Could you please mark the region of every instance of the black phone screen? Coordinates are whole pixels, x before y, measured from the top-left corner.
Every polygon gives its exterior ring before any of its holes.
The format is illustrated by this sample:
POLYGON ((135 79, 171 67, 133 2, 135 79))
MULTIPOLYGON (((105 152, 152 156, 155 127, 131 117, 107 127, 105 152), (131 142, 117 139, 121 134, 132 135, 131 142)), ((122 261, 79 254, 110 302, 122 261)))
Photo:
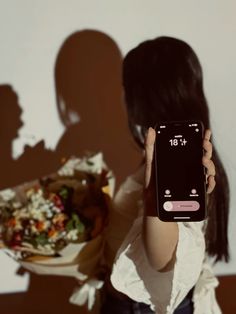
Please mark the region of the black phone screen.
POLYGON ((157 136, 155 146, 156 181, 157 191, 157 211, 160 219, 166 221, 183 221, 187 220, 194 221, 199 221, 204 219, 206 215, 206 211, 205 207, 206 201, 206 189, 204 167, 202 164, 203 150, 202 144, 203 140, 203 127, 201 121, 178 121, 159 124, 156 128, 157 136))

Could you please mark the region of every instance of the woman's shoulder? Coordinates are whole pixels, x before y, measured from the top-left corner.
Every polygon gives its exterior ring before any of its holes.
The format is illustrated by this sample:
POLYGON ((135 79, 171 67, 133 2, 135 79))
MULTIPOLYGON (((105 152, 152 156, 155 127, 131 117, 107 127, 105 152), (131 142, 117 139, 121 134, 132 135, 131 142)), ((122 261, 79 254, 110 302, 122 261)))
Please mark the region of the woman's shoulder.
POLYGON ((122 192, 120 191, 128 193, 134 191, 141 190, 143 189, 144 175, 144 167, 142 164, 142 166, 138 168, 135 172, 127 176, 123 182, 119 187, 116 194, 118 194, 122 192))
POLYGON ((126 177, 124 181, 119 187, 113 198, 113 210, 120 213, 121 215, 123 214, 128 217, 132 218, 133 221, 137 216, 142 202, 143 180, 144 169, 141 167, 134 173, 126 177))

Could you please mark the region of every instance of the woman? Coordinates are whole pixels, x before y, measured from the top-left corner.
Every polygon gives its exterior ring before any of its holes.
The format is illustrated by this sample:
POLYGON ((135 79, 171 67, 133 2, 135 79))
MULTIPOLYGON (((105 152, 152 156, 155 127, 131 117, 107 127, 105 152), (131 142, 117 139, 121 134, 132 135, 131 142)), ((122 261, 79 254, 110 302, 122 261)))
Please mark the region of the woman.
POLYGON ((145 41, 128 53, 124 60, 123 67, 123 81, 129 126, 134 139, 140 147, 146 154, 146 161, 135 174, 127 178, 116 195, 110 225, 107 231, 106 257, 111 268, 110 283, 107 279, 107 293, 101 313, 173 313, 216 314, 221 312, 216 300, 214 288, 219 284, 208 261, 209 256, 215 257, 215 262, 224 260, 228 263, 229 258, 227 233, 229 198, 229 190, 227 177, 215 148, 212 150, 209 114, 207 103, 203 90, 203 83, 201 66, 196 55, 190 46, 181 40, 169 37, 160 37, 153 40, 145 41), (204 153, 203 164, 207 168, 208 218, 202 222, 162 222, 156 216, 153 190, 155 187, 151 179, 153 147, 156 135, 153 127, 156 123, 175 120, 201 120, 206 131, 203 142, 204 153), (144 187, 146 192, 142 195, 144 187))

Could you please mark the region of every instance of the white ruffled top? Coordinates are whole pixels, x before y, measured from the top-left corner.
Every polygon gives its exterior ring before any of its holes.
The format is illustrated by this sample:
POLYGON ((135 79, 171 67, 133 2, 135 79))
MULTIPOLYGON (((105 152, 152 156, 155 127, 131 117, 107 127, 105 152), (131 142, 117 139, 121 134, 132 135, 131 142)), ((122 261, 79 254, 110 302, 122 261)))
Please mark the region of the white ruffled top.
POLYGON ((126 179, 115 196, 114 201, 114 206, 111 214, 110 221, 106 234, 106 244, 105 248, 106 258, 112 270, 110 279, 115 289, 125 294, 135 301, 146 303, 158 314, 169 314, 173 313, 192 287, 195 286, 192 299, 194 303, 194 314, 221 314, 215 295, 215 287, 218 286, 218 281, 214 274, 211 266, 205 251, 205 243, 204 234, 205 222, 178 222, 179 232, 179 237, 176 252, 176 261, 174 267, 171 271, 163 272, 157 271, 150 266, 145 254, 141 235, 143 210, 142 201, 142 190, 143 168, 140 171, 126 179))

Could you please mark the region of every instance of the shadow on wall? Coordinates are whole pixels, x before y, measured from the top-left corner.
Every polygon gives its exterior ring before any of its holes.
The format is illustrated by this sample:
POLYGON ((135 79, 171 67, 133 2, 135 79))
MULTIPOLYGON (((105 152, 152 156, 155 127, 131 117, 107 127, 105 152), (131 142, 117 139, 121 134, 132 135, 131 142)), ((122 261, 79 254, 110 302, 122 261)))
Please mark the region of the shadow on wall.
POLYGON ((26 181, 34 179, 50 172, 55 169, 54 162, 55 154, 51 151, 45 149, 44 141, 40 141, 36 146, 32 147, 26 145, 24 149, 24 153, 16 160, 12 158, 12 146, 13 140, 18 136, 18 132, 24 123, 21 120, 21 116, 22 112, 17 95, 10 85, 0 85, 0 141, 1 145, 0 154, 0 190, 17 185, 26 181))
MULTIPOLYGON (((12 157, 12 142, 18 135, 18 131, 22 126, 20 104, 16 93, 10 85, 0 85, 0 140, 1 144, 0 155, 0 190, 5 188, 14 186, 54 172, 60 167, 62 158, 75 154, 81 156, 87 151, 95 152, 101 150, 104 154, 104 158, 110 168, 114 171, 118 185, 131 173, 137 168, 142 156, 136 147, 128 131, 125 108, 122 98, 121 73, 122 58, 119 49, 113 40, 103 33, 90 30, 77 32, 68 37, 63 44, 58 54, 55 66, 55 86, 58 112, 61 120, 65 127, 65 131, 58 143, 55 151, 47 150, 42 140, 34 148, 26 145, 23 153, 16 161, 12 157)), ((49 276, 45 277, 32 274, 30 278, 30 285, 27 293, 10 294, 0 295, 0 304, 1 312, 13 314, 40 313, 48 314, 54 311, 58 313, 85 313, 85 309, 70 305, 67 300, 76 283, 74 279, 49 276)), ((50 126, 50 117, 48 117, 48 130, 50 126)))
POLYGON ((114 172, 117 179, 117 183, 120 184, 128 174, 132 173, 137 167, 140 162, 140 153, 137 149, 132 139, 127 126, 126 109, 122 97, 121 69, 122 63, 122 59, 120 51, 115 42, 109 37, 101 32, 86 30, 85 31, 77 32, 68 37, 62 46, 58 54, 55 67, 55 86, 58 111, 62 122, 66 128, 66 131, 60 140, 57 146, 57 152, 61 155, 83 154, 86 151, 96 152, 101 150, 108 165, 114 172))
MULTIPOLYGON (((61 120, 65 127, 65 131, 58 143, 55 151, 47 150, 43 140, 33 147, 26 145, 23 153, 16 161, 12 157, 12 141, 18 136, 18 131, 23 124, 21 120, 21 110, 16 92, 10 85, 0 85, 0 137, 1 145, 0 156, 1 160, 0 165, 1 176, 0 183, 0 189, 16 185, 39 177, 55 171, 60 167, 62 159, 74 154, 81 156, 88 152, 102 151, 107 164, 114 172, 117 179, 117 186, 131 173, 137 168, 141 160, 141 156, 128 130, 125 107, 122 97, 121 72, 121 66, 122 60, 120 52, 114 41, 106 35, 96 31, 87 30, 77 32, 68 37, 62 46, 58 54, 55 66, 55 88, 58 112, 61 120)), ((50 117, 48 117, 48 129, 50 130, 50 117)))

